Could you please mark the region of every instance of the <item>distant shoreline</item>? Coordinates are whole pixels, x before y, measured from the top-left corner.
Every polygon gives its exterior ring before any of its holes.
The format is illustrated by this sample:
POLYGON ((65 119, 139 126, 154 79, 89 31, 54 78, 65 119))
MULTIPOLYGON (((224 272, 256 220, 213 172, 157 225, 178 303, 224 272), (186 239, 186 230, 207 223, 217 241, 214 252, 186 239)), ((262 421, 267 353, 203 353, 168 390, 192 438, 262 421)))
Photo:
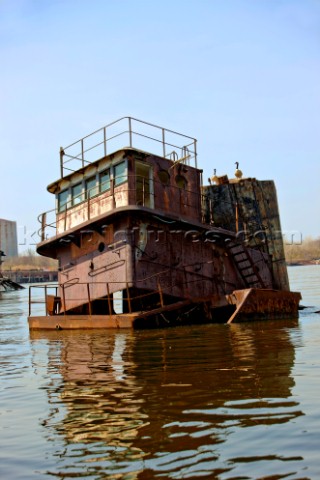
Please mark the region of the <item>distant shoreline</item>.
POLYGON ((288 266, 302 266, 319 265, 320 267, 320 260, 315 260, 311 261, 291 261, 293 262, 287 261, 286 264, 288 266))

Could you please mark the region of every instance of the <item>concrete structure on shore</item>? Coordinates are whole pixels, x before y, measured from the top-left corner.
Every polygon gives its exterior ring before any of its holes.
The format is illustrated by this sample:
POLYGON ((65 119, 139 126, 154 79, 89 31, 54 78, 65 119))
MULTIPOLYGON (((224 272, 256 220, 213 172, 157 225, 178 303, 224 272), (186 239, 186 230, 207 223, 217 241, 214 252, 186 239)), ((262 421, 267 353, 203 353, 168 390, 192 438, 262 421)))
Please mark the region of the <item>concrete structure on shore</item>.
POLYGON ((19 255, 18 254, 17 231, 17 226, 15 221, 12 221, 4 219, 0 219, 0 249, 4 252, 7 257, 11 257, 19 255))

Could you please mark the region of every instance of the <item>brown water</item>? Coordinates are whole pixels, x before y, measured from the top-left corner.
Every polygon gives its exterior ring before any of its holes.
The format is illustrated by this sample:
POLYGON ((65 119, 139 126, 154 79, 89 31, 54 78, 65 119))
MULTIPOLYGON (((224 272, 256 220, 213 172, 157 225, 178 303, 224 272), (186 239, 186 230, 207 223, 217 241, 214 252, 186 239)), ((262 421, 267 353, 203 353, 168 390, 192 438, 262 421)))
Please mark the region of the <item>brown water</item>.
POLYGON ((303 305, 310 306, 302 311, 299 319, 234 325, 211 325, 154 331, 60 332, 29 334, 27 323, 27 290, 0 294, 0 377, 0 478, 13 480, 44 479, 166 479, 320 479, 320 418, 319 411, 320 387, 319 378, 320 314, 315 312, 320 309, 320 266, 307 267, 290 267, 289 272, 292 289, 303 291, 303 305))

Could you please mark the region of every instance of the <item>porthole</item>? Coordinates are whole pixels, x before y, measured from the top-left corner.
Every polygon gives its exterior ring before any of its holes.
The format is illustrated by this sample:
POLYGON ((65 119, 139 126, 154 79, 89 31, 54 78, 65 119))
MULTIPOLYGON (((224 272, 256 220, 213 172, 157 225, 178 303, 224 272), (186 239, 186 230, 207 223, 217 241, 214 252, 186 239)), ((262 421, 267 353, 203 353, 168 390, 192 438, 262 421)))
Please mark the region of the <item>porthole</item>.
POLYGON ((183 175, 176 175, 175 180, 177 186, 182 189, 183 188, 184 190, 187 186, 188 181, 187 180, 183 175))
POLYGON ((158 177, 160 181, 163 185, 168 185, 170 180, 170 175, 168 171, 164 169, 160 169, 158 173, 158 177))

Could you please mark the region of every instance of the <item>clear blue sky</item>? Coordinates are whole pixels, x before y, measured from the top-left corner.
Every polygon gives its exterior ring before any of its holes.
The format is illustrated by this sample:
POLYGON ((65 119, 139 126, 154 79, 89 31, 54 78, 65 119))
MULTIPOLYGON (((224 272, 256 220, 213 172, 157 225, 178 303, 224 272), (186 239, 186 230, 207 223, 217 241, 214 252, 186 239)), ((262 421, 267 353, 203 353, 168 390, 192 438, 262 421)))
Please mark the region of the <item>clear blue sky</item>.
POLYGON ((204 169, 204 180, 216 169, 218 174, 233 174, 236 160, 246 176, 276 180, 283 231, 300 231, 305 236, 320 237, 320 0, 24 0, 0 0, 0 53, 1 63, 0 86, 1 112, 0 150, 1 154, 0 217, 17 221, 21 252, 32 244, 31 234, 38 228, 37 215, 54 207, 54 197, 46 191, 47 185, 59 177, 59 147, 67 145, 96 129, 123 116, 132 116, 198 138, 199 165, 204 169))

